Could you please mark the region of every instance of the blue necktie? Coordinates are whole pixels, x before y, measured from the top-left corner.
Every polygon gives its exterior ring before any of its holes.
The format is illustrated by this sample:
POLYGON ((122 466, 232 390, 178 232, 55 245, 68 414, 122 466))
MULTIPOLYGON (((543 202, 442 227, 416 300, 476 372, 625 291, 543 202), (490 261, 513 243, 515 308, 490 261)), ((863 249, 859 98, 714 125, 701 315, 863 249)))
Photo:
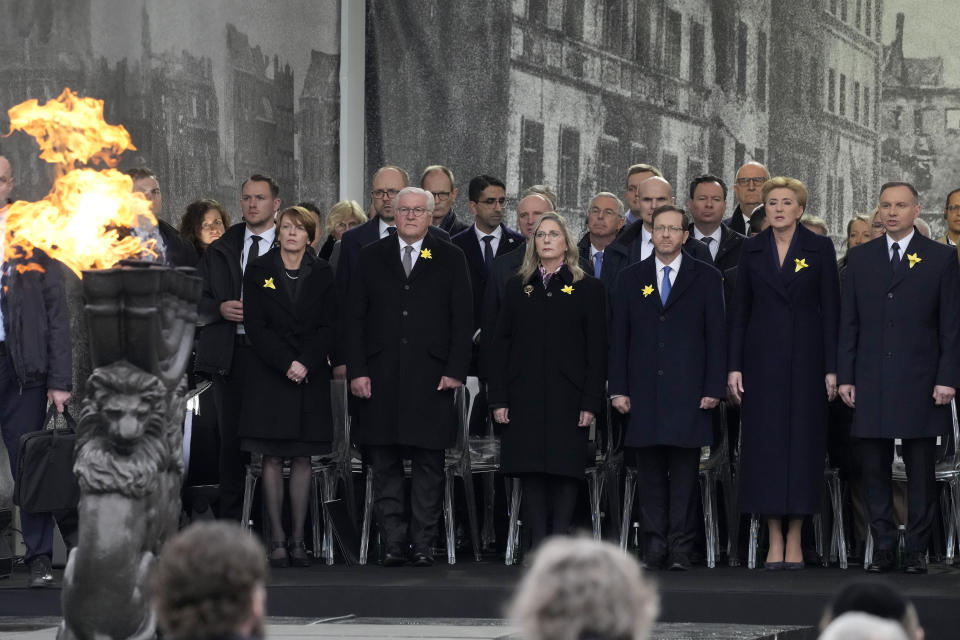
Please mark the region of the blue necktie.
POLYGON ((491 269, 494 259, 494 255, 492 247, 492 242, 494 239, 494 235, 485 235, 482 239, 485 244, 484 251, 484 260, 487 270, 491 269))
POLYGON ((661 286, 661 301, 664 306, 671 292, 671 284, 669 276, 671 269, 669 266, 663 266, 663 280, 661 286))
POLYGON ((594 277, 599 278, 602 270, 603 254, 604 252, 600 251, 595 253, 594 258, 594 277))

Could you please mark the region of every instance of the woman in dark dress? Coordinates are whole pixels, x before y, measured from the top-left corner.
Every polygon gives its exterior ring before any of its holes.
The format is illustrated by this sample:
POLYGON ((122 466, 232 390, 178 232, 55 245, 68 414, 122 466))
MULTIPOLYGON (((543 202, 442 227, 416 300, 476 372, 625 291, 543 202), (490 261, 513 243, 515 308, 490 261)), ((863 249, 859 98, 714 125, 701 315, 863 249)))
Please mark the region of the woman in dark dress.
POLYGON ((561 216, 551 212, 543 215, 534 230, 534 241, 528 243, 520 272, 508 281, 491 348, 491 373, 487 392, 495 421, 503 425, 501 441, 501 472, 521 477, 523 490, 523 517, 535 546, 548 535, 548 510, 552 510, 552 533, 565 534, 571 522, 580 480, 584 477, 590 423, 604 406, 607 338, 606 293, 601 283, 578 267, 578 249, 561 216))
POLYGON ((187 206, 178 230, 181 237, 184 241, 193 245, 196 249, 198 256, 202 256, 206 248, 223 234, 230 225, 229 215, 223 205, 213 199, 202 199, 192 202, 187 206))
POLYGON ((803 567, 800 530, 803 516, 819 511, 826 447, 826 402, 836 396, 836 363, 839 311, 839 284, 836 258, 831 239, 815 234, 798 223, 806 205, 807 191, 802 182, 791 178, 777 177, 766 182, 763 188, 764 206, 771 227, 743 242, 734 296, 729 311, 730 336, 728 390, 732 402, 742 402, 742 439, 740 481, 740 511, 765 515, 769 532, 768 569, 798 569, 803 567), (781 523, 785 516, 788 523, 785 537, 781 523))
POLYGON ((250 264, 244 275, 244 328, 257 356, 246 376, 244 394, 250 401, 244 404, 239 430, 244 450, 263 455, 263 488, 272 536, 270 559, 273 566, 287 566, 291 560, 302 567, 309 564, 303 540, 311 477, 311 456, 330 452, 332 437, 332 413, 329 387, 331 374, 328 359, 333 341, 337 302, 332 270, 326 262, 305 250, 316 234, 316 221, 309 211, 299 207, 291 207, 281 212, 277 221, 277 246, 250 264), (284 458, 291 458, 290 488, 292 529, 288 548, 281 517, 284 494, 282 467, 284 458))

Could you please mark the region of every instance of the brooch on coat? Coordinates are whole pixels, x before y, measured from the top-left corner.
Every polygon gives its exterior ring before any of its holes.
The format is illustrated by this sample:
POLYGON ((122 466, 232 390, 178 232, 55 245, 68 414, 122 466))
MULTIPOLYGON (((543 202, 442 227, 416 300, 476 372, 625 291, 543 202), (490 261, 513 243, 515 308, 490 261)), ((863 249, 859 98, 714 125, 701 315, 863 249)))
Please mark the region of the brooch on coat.
POLYGON ((527 296, 528 297, 530 297, 534 289, 533 285, 529 285, 524 286, 523 291, 527 296))
POLYGON ((909 261, 909 268, 911 269, 918 263, 922 261, 916 252, 912 254, 906 254, 909 261))
POLYGON ((795 273, 805 268, 809 267, 809 266, 804 259, 795 259, 795 273))
POLYGON ((264 282, 263 287, 264 288, 276 289, 272 277, 271 277, 267 278, 264 282))
POLYGON ((572 295, 574 289, 571 285, 567 285, 561 288, 561 292, 570 295, 572 295))
POLYGON ((428 249, 422 249, 420 252, 420 257, 426 259, 432 259, 432 254, 430 250, 428 249))
POLYGON ((644 297, 648 297, 650 295, 654 292, 654 288, 653 285, 649 284, 642 289, 642 293, 644 297))

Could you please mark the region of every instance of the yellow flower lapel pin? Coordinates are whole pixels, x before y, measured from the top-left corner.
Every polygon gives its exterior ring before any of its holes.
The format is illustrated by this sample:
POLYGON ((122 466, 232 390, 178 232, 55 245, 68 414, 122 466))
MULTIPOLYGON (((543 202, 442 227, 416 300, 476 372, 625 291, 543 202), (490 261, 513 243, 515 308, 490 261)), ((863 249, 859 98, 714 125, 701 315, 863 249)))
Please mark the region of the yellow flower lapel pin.
POLYGON ((805 268, 808 268, 809 266, 804 259, 795 259, 795 273, 800 271, 805 268))
POLYGON ((276 289, 272 276, 271 278, 268 278, 264 281, 263 288, 276 289))
POLYGON ((909 261, 909 268, 911 269, 918 263, 922 261, 916 252, 912 254, 906 254, 909 261))
POLYGON ((420 252, 420 257, 424 259, 432 259, 432 254, 430 250, 428 249, 422 249, 420 252))
POLYGON ((646 297, 652 294, 654 290, 654 289, 653 285, 649 284, 642 289, 642 294, 646 297))
POLYGON ((570 295, 572 295, 574 288, 570 285, 565 285, 567 286, 562 287, 561 292, 570 295))

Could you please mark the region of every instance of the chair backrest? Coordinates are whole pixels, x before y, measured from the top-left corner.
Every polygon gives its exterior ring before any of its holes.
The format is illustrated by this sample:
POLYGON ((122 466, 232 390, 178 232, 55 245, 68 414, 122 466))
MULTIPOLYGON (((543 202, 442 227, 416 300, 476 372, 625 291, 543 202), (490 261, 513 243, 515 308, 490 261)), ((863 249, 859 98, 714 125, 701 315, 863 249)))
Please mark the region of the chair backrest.
POLYGON ((454 402, 456 411, 457 427, 457 434, 455 443, 453 447, 447 450, 446 455, 447 459, 459 458, 463 456, 465 452, 469 452, 467 445, 469 437, 470 393, 465 384, 455 389, 454 398, 454 402))
POLYGON ((333 424, 332 458, 337 461, 350 467, 350 419, 348 401, 348 384, 346 380, 334 379, 330 384, 331 405, 333 424))
MULTIPOLYGON (((960 471, 960 456, 957 451, 960 440, 960 426, 955 397, 950 403, 951 428, 946 435, 940 437, 940 442, 936 450, 936 465, 938 469, 947 468, 960 471)), ((895 445, 894 465, 903 465, 902 450, 899 438, 895 445)))
POLYGON ((727 405, 725 401, 721 401, 714 411, 718 412, 719 418, 719 432, 713 446, 701 448, 701 463, 705 463, 711 466, 722 460, 723 457, 728 455, 729 430, 727 416, 727 405))

